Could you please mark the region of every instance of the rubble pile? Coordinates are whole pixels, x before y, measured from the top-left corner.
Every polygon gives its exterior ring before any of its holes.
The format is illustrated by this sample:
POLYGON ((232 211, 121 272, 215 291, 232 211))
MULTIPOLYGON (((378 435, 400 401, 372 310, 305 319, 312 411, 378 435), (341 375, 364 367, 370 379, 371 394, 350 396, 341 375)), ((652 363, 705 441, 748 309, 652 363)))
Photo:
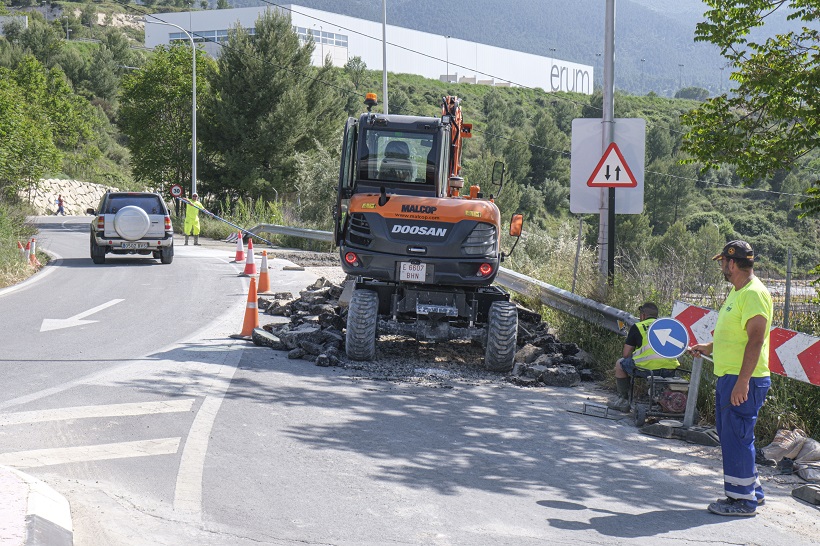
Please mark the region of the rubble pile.
MULTIPOLYGON (((363 363, 349 361, 344 351, 347 302, 340 304, 344 288, 323 278, 303 290, 296 299, 288 292, 260 296, 258 302, 259 313, 288 318, 288 322, 267 324, 255 330, 252 337, 254 344, 288 352, 288 358, 310 361, 319 366, 336 366, 361 370, 363 363)), ((571 387, 583 380, 593 380, 593 359, 572 343, 561 343, 538 314, 519 306, 518 348, 513 371, 502 378, 519 386, 535 387, 544 385, 571 387)), ((407 360, 406 350, 396 349, 396 355, 383 354, 391 350, 391 344, 379 342, 379 361, 391 358, 407 360)), ((476 349, 475 360, 483 358, 483 350, 476 349)), ((480 361, 475 366, 469 365, 461 368, 481 368, 480 361)), ((443 350, 442 355, 450 351, 443 350)))

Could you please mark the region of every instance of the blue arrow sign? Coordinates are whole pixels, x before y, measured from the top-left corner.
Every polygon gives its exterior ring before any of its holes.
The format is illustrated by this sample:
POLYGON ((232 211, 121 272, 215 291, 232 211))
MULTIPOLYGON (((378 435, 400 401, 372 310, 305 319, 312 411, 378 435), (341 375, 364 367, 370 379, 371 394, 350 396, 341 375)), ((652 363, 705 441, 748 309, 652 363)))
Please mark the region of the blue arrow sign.
POLYGON ((647 333, 650 346, 658 355, 667 358, 676 358, 684 353, 688 346, 688 333, 685 327, 680 321, 670 318, 659 318, 652 323, 649 328, 647 333))

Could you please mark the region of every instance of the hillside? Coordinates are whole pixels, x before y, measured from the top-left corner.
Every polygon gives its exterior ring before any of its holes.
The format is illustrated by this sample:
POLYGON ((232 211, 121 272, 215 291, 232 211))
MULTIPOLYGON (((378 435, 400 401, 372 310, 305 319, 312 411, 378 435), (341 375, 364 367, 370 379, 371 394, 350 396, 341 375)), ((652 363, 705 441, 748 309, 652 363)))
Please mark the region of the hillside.
MULTIPOLYGON (((601 0, 525 0, 505 4, 503 13, 498 14, 498 2, 494 0, 452 0, 445 4, 412 0, 390 0, 387 5, 389 23, 432 33, 451 36, 541 55, 549 55, 551 47, 556 49, 556 57, 597 67, 596 81, 601 84, 602 66, 596 54, 603 52, 604 4, 601 0)), ((703 5, 699 0, 618 0, 616 16, 616 87, 624 91, 641 94, 651 91, 663 96, 672 96, 680 87, 697 86, 716 92, 728 83, 728 72, 721 83, 720 67, 725 63, 712 45, 694 42, 695 24, 702 19, 703 5)), ((381 3, 368 0, 351 0, 341 3, 336 0, 299 0, 299 5, 377 21, 381 21, 381 3)), ((274 5, 256 0, 228 0, 235 6, 274 5)))

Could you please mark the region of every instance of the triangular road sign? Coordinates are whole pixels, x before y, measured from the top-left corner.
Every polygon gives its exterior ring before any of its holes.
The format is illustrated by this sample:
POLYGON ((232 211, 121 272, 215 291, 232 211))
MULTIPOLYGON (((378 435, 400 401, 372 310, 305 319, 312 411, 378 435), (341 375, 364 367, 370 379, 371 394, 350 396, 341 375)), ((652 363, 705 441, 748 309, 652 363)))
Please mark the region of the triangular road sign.
POLYGON ((616 143, 612 142, 607 149, 586 184, 591 187, 637 187, 637 181, 628 166, 616 143))

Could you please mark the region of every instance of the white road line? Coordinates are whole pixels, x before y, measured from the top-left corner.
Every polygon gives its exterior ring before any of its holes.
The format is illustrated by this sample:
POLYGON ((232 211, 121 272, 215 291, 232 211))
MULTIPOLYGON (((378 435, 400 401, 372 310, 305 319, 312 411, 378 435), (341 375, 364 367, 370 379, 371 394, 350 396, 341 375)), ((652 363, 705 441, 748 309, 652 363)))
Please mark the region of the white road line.
POLYGON ((173 454, 177 453, 181 437, 106 444, 32 450, 0 454, 0 465, 5 465, 17 468, 29 468, 53 465, 105 460, 173 454))
POLYGON ((202 487, 205 460, 211 431, 222 402, 223 397, 213 397, 209 396, 205 400, 198 411, 187 437, 180 461, 174 497, 174 511, 188 514, 198 520, 201 519, 202 487))
POLYGON ((0 414, 0 427, 5 426, 77 419, 147 415, 190 411, 195 399, 183 399, 183 400, 131 403, 91 406, 78 406, 57 409, 0 414))

